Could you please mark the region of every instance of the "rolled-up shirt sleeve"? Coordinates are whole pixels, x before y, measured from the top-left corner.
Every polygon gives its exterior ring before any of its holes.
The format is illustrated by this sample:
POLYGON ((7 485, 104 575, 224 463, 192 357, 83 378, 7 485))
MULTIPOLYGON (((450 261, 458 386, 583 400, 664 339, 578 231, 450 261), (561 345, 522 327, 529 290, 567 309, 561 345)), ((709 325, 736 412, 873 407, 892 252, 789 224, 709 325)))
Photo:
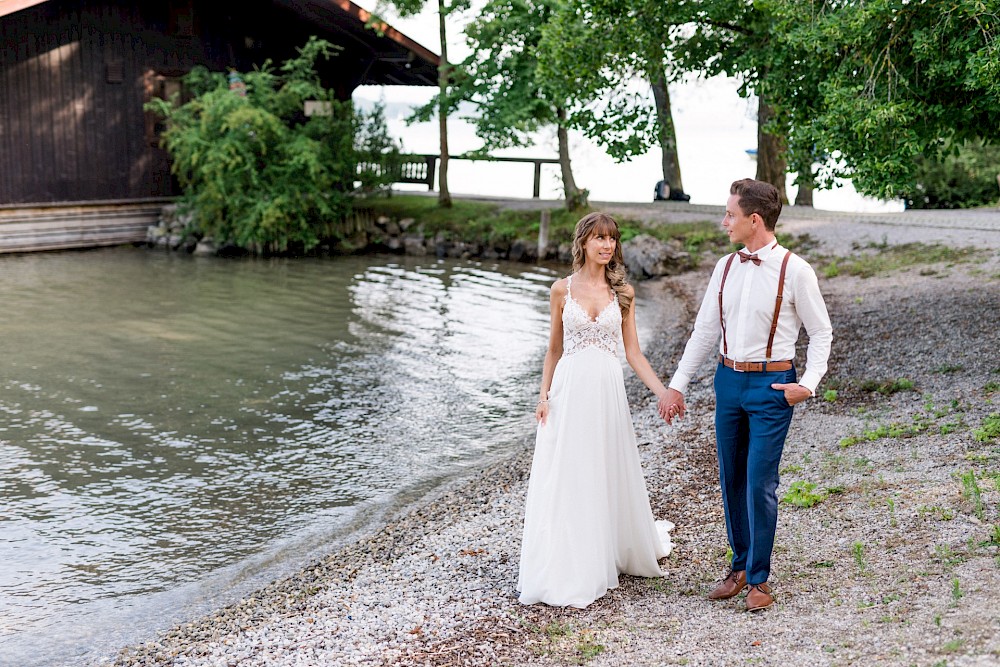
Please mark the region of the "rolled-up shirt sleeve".
POLYGON ((806 367, 799 381, 800 385, 806 387, 814 396, 817 387, 827 371, 832 342, 832 326, 824 300, 819 288, 817 276, 810 266, 800 272, 795 283, 795 295, 796 313, 805 328, 809 338, 806 357, 806 367))
POLYGON ((718 293, 725 261, 728 257, 723 257, 717 264, 708 286, 695 321, 694 328, 677 368, 668 386, 683 394, 694 375, 700 366, 713 352, 718 353, 721 332, 718 301, 718 293))

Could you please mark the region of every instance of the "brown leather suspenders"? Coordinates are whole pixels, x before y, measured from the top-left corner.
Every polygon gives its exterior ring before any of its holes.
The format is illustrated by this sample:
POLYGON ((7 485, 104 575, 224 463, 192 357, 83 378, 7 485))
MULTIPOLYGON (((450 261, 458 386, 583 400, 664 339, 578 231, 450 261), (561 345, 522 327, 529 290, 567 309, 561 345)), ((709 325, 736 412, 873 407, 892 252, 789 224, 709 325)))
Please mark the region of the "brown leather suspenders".
MULTIPOLYGON (((786 250, 780 270, 775 306, 766 351, 766 361, 771 361, 772 347, 778 323, 778 319, 783 298, 784 283, 788 261, 792 253, 786 250)), ((729 271, 737 253, 732 253, 727 261, 721 281, 718 295, 720 323, 723 341, 723 354, 727 356, 728 352, 728 347, 726 339, 726 328, 723 313, 723 291, 729 271)))

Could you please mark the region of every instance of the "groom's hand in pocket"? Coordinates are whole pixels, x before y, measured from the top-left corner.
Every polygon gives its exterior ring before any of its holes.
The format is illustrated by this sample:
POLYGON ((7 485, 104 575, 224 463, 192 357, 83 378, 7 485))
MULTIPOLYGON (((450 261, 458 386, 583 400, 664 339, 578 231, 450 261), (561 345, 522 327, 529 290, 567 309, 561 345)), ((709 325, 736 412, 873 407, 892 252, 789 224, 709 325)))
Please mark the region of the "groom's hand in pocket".
POLYGON ((785 398, 789 405, 793 406, 811 397, 812 393, 809 389, 797 383, 773 383, 770 388, 784 392, 785 398))

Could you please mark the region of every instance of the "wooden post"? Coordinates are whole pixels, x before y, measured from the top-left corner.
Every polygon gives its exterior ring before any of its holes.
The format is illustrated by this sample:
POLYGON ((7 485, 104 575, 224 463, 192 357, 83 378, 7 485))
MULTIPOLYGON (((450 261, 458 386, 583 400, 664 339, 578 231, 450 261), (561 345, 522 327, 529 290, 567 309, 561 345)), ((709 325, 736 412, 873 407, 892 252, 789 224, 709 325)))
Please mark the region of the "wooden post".
MULTIPOLYGON (((548 209, 541 212, 538 241, 538 256, 539 260, 545 259, 545 254, 548 243, 549 233, 549 228, 551 213, 548 209)), ((541 163, 536 163, 536 174, 538 168, 541 163)), ((537 192, 537 177, 536 179, 536 194, 537 192)))
POLYGON ((435 170, 438 157, 433 155, 427 155, 425 159, 427 167, 427 179, 428 191, 434 191, 435 174, 435 170))
POLYGON ((541 165, 541 161, 534 161, 534 175, 533 194, 533 198, 540 198, 540 185, 541 165))

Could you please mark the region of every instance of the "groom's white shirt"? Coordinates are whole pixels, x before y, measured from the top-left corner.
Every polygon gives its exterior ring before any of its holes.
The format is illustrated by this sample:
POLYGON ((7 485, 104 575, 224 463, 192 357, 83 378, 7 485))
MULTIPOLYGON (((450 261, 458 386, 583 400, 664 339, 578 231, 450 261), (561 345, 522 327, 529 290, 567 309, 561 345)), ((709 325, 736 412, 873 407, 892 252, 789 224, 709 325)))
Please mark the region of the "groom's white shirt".
MULTIPOLYGON (((765 361, 767 344, 772 321, 782 260, 788 250, 772 242, 755 253, 762 260, 759 266, 750 261, 742 262, 735 257, 726 280, 723 296, 723 314, 726 325, 727 357, 736 361, 765 361)), ((832 340, 832 327, 814 270, 805 260, 793 253, 787 266, 783 299, 772 348, 771 361, 792 360, 795 356, 795 345, 803 324, 809 336, 805 369, 798 382, 815 395, 815 390, 826 371, 832 340)), ((692 333, 669 387, 683 393, 701 364, 713 353, 722 354, 723 350, 719 313, 718 292, 728 255, 721 258, 716 266, 702 302, 692 333)))

